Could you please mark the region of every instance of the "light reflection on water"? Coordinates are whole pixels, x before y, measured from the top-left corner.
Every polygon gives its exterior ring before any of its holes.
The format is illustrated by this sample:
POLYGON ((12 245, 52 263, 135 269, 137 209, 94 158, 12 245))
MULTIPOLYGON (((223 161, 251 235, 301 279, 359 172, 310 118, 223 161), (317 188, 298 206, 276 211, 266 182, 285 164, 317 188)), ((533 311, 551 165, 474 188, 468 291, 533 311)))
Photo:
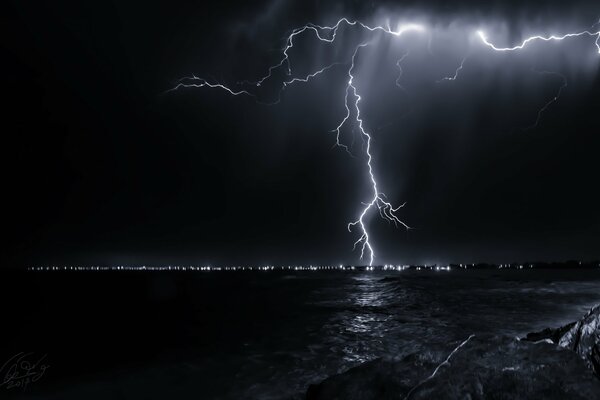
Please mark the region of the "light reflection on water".
POLYGON ((368 273, 352 277, 354 281, 359 282, 358 290, 350 293, 349 298, 353 303, 359 306, 366 306, 377 307, 385 305, 384 286, 381 282, 381 278, 371 273, 368 273))

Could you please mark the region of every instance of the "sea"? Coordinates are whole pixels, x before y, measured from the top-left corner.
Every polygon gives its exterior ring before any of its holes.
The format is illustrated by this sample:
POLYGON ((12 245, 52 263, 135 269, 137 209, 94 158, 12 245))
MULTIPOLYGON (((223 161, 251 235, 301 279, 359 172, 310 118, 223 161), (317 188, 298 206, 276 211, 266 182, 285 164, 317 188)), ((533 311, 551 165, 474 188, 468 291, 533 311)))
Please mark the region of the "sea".
POLYGON ((4 339, 0 348, 1 363, 22 352, 31 360, 43 359, 44 373, 34 382, 6 388, 6 364, 3 368, 0 397, 39 399, 303 399, 309 385, 378 357, 401 357, 436 345, 452 343, 480 333, 520 337, 547 327, 557 327, 579 318, 592 306, 600 302, 600 269, 534 269, 370 270, 364 269, 305 270, 137 271, 24 271, 0 274, 4 339))

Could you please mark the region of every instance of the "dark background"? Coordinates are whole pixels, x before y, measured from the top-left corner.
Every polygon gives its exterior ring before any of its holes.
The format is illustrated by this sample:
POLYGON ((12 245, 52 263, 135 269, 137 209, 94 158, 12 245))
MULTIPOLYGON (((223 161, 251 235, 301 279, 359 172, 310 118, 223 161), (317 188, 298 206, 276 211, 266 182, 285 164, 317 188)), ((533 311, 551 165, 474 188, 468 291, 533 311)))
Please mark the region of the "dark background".
MULTIPOLYGON (((265 106, 214 89, 165 93, 181 77, 192 73, 229 82, 258 77, 277 59, 287 29, 312 21, 329 24, 341 15, 366 19, 382 7, 417 6, 436 15, 481 14, 519 26, 515 21, 531 20, 543 28, 547 21, 568 20, 570 30, 588 26, 600 16, 600 7, 592 2, 546 2, 367 2, 359 1, 235 2, 11 1, 0 17, 3 69, 2 152, 5 247, 3 269, 50 265, 322 263, 359 262, 351 246, 356 237, 346 231, 346 223, 355 217, 368 194, 362 158, 352 159, 333 145, 329 131, 343 114, 344 70, 337 70, 310 85, 292 88, 278 106, 265 106)), ((528 124, 561 82, 548 76, 530 97, 523 94, 523 81, 541 82, 528 59, 513 87, 503 82, 481 84, 481 59, 475 58, 455 85, 429 88, 426 96, 403 97, 401 90, 368 91, 369 79, 361 78, 367 127, 374 133, 377 172, 385 191, 395 203, 408 202, 400 216, 415 229, 407 232, 373 218, 369 224, 379 262, 399 263, 587 259, 600 259, 600 222, 598 209, 600 80, 597 69, 568 73, 569 87, 534 130, 512 129, 528 124), (503 85, 512 89, 499 99, 495 90, 503 85), (416 111, 400 119, 413 105, 416 111)), ((127 378, 135 369, 197 359, 214 375, 195 374, 184 381, 208 398, 236 385, 235 377, 214 368, 225 352, 244 354, 242 345, 249 337, 280 351, 276 333, 281 323, 318 315, 310 308, 291 313, 289 305, 306 302, 297 279, 275 284, 259 272, 232 274, 11 272, 0 278, 0 295, 7 338, 0 347, 0 360, 7 360, 19 350, 48 355, 49 373, 28 392, 12 391, 13 396, 43 395, 81 384, 99 397, 115 397, 102 382, 127 378), (102 373, 99 385, 84 386, 102 373)), ((555 274, 540 272, 545 282, 596 278, 570 269, 555 274)), ((406 89, 421 90, 417 62, 405 67, 406 89)), ((141 385, 170 391, 181 386, 160 371, 153 385, 141 385)), ((385 62, 380 87, 395 81, 394 63, 385 62)), ((548 309, 554 309, 554 292, 540 292, 548 309)), ((325 285, 340 279, 334 272, 323 280, 325 285)), ((506 66, 502 58, 490 58, 490 64, 506 66)), ((456 53, 448 63, 455 66, 463 53, 456 53)), ((582 47, 593 53, 593 39, 582 47)), ((582 53, 567 56, 573 63, 582 53)))
MULTIPOLYGON (((3 166, 4 230, 8 237, 5 268, 44 265, 152 264, 356 263, 358 254, 350 252, 356 236, 346 232, 346 223, 355 218, 368 194, 362 163, 331 147, 334 139, 327 132, 342 115, 343 70, 324 78, 331 86, 300 86, 277 106, 256 105, 250 98, 234 97, 216 89, 165 93, 181 77, 192 73, 229 82, 257 77, 280 56, 277 50, 288 29, 312 21, 329 24, 341 15, 366 19, 381 6, 417 5, 428 12, 451 16, 466 12, 508 19, 530 17, 539 24, 567 15, 585 29, 600 16, 592 2, 569 3, 567 12, 561 2, 523 3, 429 2, 297 2, 64 2, 12 2, 2 15, 3 69, 3 166)), ((544 117, 537 128, 525 132, 502 125, 519 95, 503 97, 501 113, 488 89, 478 86, 476 72, 469 78, 469 91, 491 103, 477 101, 479 120, 461 129, 443 124, 464 87, 458 86, 438 103, 420 102, 417 119, 433 109, 442 111, 424 126, 413 121, 410 139, 394 127, 375 137, 380 177, 394 203, 408 201, 401 217, 415 229, 407 232, 374 219, 369 224, 380 263, 591 259, 600 257, 600 222, 598 209, 600 76, 597 68, 579 80, 569 77, 569 89, 544 117), (403 149, 405 157, 394 157, 394 149, 403 149)), ((523 121, 530 121, 561 81, 548 79, 548 86, 524 113, 523 121)), ((387 121, 369 120, 374 132, 387 121)))

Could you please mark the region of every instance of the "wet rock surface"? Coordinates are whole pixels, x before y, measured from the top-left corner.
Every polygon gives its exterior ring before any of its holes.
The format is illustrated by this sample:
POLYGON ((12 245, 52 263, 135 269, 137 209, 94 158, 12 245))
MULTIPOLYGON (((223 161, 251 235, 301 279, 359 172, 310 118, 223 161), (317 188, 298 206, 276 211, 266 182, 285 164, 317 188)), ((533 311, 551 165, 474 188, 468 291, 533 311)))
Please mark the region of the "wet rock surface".
POLYGON ((600 307, 596 306, 581 320, 556 329, 550 329, 530 334, 523 340, 502 336, 473 335, 464 341, 409 355, 401 359, 380 358, 351 369, 344 373, 330 377, 317 385, 311 385, 307 393, 307 400, 329 399, 542 399, 600 399, 600 382, 589 369, 598 372, 598 344, 600 307))

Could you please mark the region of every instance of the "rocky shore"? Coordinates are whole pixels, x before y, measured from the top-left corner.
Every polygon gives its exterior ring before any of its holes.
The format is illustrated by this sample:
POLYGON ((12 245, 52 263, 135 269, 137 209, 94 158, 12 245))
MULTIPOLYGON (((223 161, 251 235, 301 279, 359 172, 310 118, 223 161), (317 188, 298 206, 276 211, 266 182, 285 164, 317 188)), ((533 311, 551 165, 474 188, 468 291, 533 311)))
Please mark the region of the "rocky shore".
POLYGON ((320 383, 309 387, 306 398, 310 400, 322 400, 347 399, 352 400, 385 399, 600 399, 600 305, 597 305, 579 320, 562 327, 546 329, 540 332, 530 333, 523 339, 486 335, 472 335, 462 341, 443 347, 429 349, 425 352, 413 353, 401 359, 381 358, 363 364, 338 375, 332 376, 320 383))
POLYGON ((600 379, 600 304, 594 307, 580 320, 555 329, 548 328, 540 332, 530 333, 522 340, 535 341, 546 341, 571 350, 578 354, 585 362, 588 368, 600 379))

